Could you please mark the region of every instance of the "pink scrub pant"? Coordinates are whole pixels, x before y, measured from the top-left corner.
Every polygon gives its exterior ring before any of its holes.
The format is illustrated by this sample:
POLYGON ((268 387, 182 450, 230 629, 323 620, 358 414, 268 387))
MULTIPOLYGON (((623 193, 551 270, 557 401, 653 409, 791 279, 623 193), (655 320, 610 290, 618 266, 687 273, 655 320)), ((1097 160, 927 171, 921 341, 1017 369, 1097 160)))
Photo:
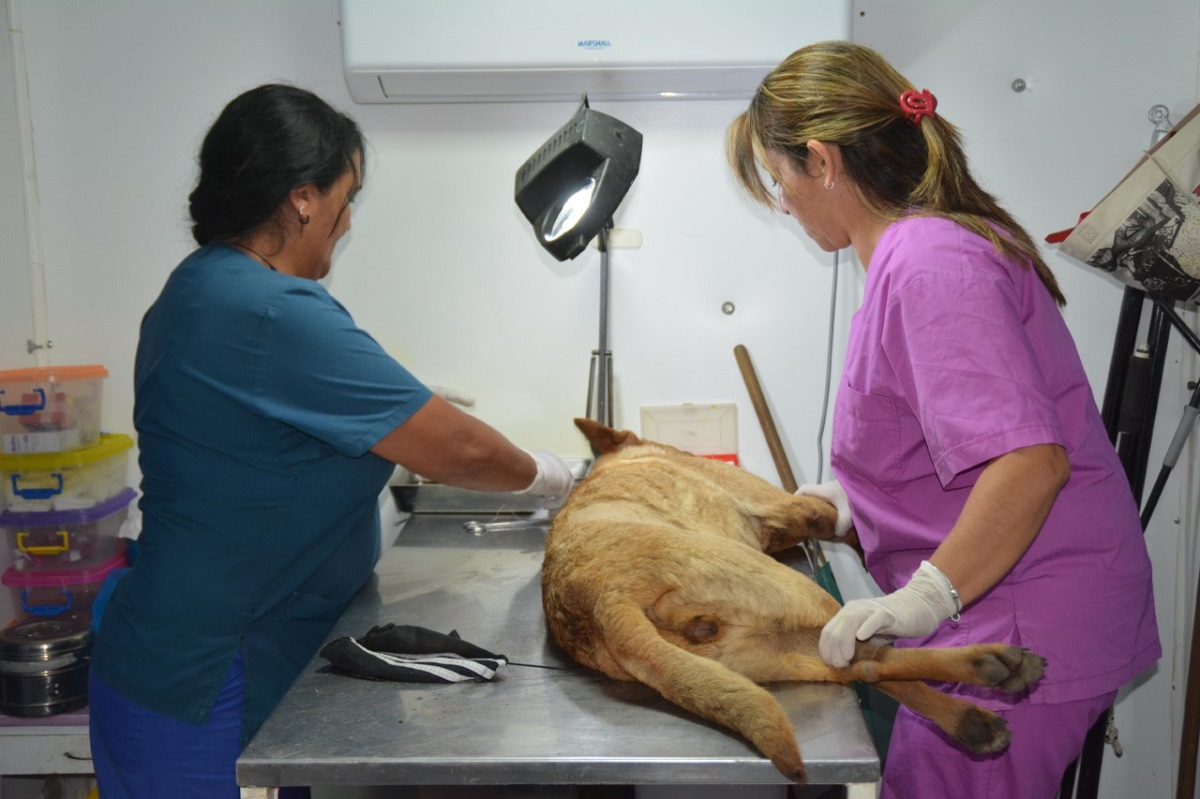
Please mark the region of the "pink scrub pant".
POLYGON ((930 722, 901 707, 894 722, 882 783, 881 799, 931 799, 935 797, 970 797, 976 799, 1052 799, 1056 796, 1066 768, 1080 753, 1088 730, 1117 697, 1114 693, 1079 701, 1054 704, 1034 704, 1023 702, 1000 713, 1012 733, 1011 745, 1002 754, 972 755, 954 743, 930 722))

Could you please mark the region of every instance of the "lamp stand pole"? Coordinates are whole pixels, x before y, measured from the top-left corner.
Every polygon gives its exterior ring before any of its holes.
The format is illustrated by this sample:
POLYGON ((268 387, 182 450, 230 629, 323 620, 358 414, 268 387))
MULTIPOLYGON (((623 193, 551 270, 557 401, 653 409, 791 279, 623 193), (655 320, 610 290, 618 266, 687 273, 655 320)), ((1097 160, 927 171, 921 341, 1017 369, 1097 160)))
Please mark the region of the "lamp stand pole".
POLYGON ((587 417, 609 427, 613 426, 612 395, 612 354, 608 346, 608 319, 609 259, 608 232, 613 226, 610 218, 598 233, 598 244, 601 255, 599 309, 599 338, 598 349, 592 352, 587 401, 587 417))

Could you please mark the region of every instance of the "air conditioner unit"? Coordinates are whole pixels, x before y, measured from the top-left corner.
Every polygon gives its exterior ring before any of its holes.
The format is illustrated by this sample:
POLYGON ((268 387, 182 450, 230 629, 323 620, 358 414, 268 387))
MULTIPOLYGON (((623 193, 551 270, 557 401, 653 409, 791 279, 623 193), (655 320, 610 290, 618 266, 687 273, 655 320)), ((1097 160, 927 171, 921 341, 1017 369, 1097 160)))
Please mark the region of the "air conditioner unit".
POLYGON ((765 74, 794 50, 812 41, 849 38, 851 0, 609 0, 600 3, 577 0, 341 0, 340 19, 345 75, 352 98, 359 103, 409 103, 563 101, 577 102, 584 92, 593 100, 728 99, 749 97, 765 74))

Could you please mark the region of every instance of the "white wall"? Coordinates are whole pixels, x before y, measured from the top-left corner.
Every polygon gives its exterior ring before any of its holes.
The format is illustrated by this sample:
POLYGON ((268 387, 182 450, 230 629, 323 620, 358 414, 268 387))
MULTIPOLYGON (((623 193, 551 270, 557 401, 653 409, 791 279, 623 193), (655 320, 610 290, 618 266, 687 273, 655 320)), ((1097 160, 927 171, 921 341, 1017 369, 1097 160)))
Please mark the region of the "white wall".
MULTIPOLYGON (((129 371, 138 313, 152 301, 166 273, 189 248, 185 215, 198 139, 221 105, 237 92, 267 80, 285 79, 314 89, 358 117, 371 142, 367 183, 329 285, 362 324, 426 381, 463 390, 479 398, 478 412, 522 444, 582 455, 587 450, 569 420, 584 410, 588 357, 597 340, 598 253, 561 265, 538 249, 511 199, 514 170, 574 109, 574 104, 417 107, 352 105, 342 81, 333 1, 226 3, 224 15, 208 5, 170 1, 116 6, 66 2, 28 5, 25 14, 43 195, 52 326, 59 360, 103 359, 113 371, 109 426, 129 428, 129 371), (94 328, 113 306, 123 309, 106 332, 94 328), (60 224, 71 234, 49 232, 60 224)), ((740 108, 721 103, 624 104, 619 115, 645 133, 642 173, 617 218, 617 225, 642 229, 645 246, 612 254, 612 345, 616 374, 618 423, 636 424, 640 404, 738 399, 744 395, 731 348, 743 341, 761 358, 762 377, 782 408, 816 401, 795 375, 820 372, 820 353, 772 362, 768 342, 811 340, 800 319, 823 326, 826 269, 796 269, 818 256, 734 192, 721 157, 723 126, 740 108), (726 299, 740 308, 731 318, 719 312, 726 299)), ((743 446, 764 452, 752 416, 745 417, 743 446)), ((801 442, 814 437, 815 424, 783 426, 801 442)))
MULTIPOLYGON (((0 298, 0 369, 21 365, 27 352, 25 343, 33 336, 30 284, 21 186, 23 182, 15 94, 15 79, 10 38, 5 34, 0 40, 0 187, 4 187, 0 194, 0 298)), ((9 28, 7 8, 0 3, 0 21, 6 34, 9 28)))
MULTIPOLYGON (((583 413, 589 352, 596 346, 599 254, 591 251, 563 265, 539 250, 511 198, 514 170, 574 109, 572 104, 460 106, 354 106, 341 79, 336 0, 169 0, 109 2, 56 0, 18 3, 29 69, 53 362, 107 364, 105 428, 131 434, 131 371, 138 321, 173 265, 190 249, 185 210, 199 139, 222 105, 238 92, 269 80, 286 80, 311 88, 358 118, 371 143, 367 183, 328 285, 367 330, 426 381, 463 390, 479 399, 478 414, 524 446, 587 454, 569 419, 583 413)), ((778 483, 731 349, 743 342, 753 356, 799 481, 817 478, 833 261, 807 244, 795 226, 748 203, 734 188, 721 155, 723 130, 740 103, 617 103, 601 108, 638 128, 645 136, 642 172, 615 221, 643 232, 644 246, 612 252, 612 331, 617 424, 636 428, 642 405, 736 401, 743 465, 778 483)), ((858 0, 853 36, 880 49, 916 82, 936 92, 940 111, 962 128, 979 176, 1037 236, 1068 226, 1118 179, 1150 141, 1149 106, 1165 102, 1177 119, 1196 102, 1200 15, 1194 0, 1070 0, 969 4, 948 0, 858 0), (1027 92, 1011 91, 1015 77, 1027 81, 1027 92)), ((1196 530, 1191 452, 1173 477, 1150 536, 1166 656, 1156 671, 1117 705, 1125 758, 1105 757, 1102 795, 1168 796, 1173 784, 1187 638, 1197 562, 1187 539, 1196 530)), ((1066 313, 1098 395, 1103 391, 1120 290, 1082 267, 1051 257, 1071 302, 1066 313)), ((15 191, 0 192, 0 256, 5 282, 0 298, 0 369, 28 365, 29 290, 9 291, 20 279, 24 250, 7 233, 22 230, 15 191)), ((1197 373, 1182 356, 1164 384, 1157 459, 1188 395, 1179 378, 1197 373)), ((14 185, 16 137, 3 62, 0 71, 0 185, 14 185)), ((834 338, 834 370, 861 284, 859 269, 843 257, 834 338)), ((832 552, 840 582, 848 596, 871 590, 842 552, 832 552)))

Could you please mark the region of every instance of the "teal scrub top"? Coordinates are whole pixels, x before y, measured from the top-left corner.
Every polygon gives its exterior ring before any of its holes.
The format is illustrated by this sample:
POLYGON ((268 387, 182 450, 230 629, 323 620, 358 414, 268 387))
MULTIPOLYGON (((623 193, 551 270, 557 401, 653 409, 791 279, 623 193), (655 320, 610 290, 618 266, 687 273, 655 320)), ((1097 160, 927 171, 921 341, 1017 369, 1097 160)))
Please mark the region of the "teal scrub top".
POLYGON ((135 368, 135 424, 140 452, 142 525, 136 565, 117 586, 106 606, 90 665, 116 691, 147 708, 187 722, 204 722, 238 650, 244 651, 247 693, 242 742, 248 741, 316 651, 348 603, 370 576, 379 555, 378 497, 395 467, 368 449, 426 404, 432 393, 382 349, 317 282, 274 272, 226 245, 209 245, 196 250, 173 271, 160 296, 143 318, 135 368))

